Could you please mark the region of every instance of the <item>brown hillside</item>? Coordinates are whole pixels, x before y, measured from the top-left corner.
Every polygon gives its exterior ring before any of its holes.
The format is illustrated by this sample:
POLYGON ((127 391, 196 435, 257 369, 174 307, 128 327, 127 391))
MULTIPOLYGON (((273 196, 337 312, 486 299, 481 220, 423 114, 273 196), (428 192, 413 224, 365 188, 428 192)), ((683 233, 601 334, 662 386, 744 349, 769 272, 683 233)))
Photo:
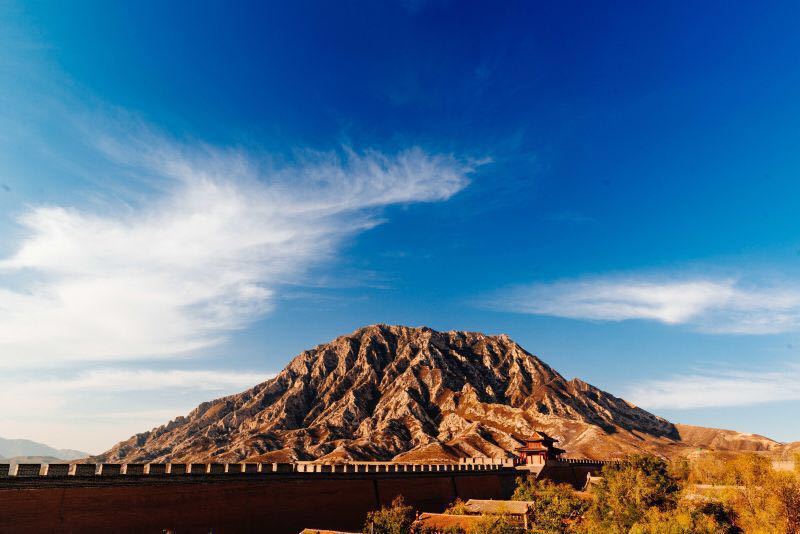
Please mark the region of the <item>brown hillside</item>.
POLYGON ((718 450, 742 452, 762 452, 773 451, 783 448, 783 445, 771 439, 755 434, 750 434, 727 430, 676 424, 682 442, 692 446, 713 450, 718 450))

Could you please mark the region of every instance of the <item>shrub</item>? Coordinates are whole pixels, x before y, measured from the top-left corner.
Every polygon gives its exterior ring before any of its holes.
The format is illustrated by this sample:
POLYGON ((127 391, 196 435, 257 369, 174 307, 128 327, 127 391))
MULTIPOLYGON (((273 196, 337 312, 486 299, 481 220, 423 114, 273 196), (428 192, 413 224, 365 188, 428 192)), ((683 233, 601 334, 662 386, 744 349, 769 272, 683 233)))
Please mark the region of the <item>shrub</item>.
POLYGON ((446 514, 455 515, 467 515, 468 513, 465 502, 458 497, 445 511, 446 514))
POLYGON ((414 511, 412 507, 406 505, 402 496, 397 496, 392 502, 389 508, 383 507, 377 511, 373 511, 368 514, 364 529, 364 533, 375 534, 410 534, 413 521, 414 521, 414 511))
POLYGON ((795 473, 779 472, 772 470, 768 459, 751 454, 736 459, 732 466, 739 484, 729 501, 737 512, 739 525, 748 533, 780 533, 795 534, 800 531, 800 481, 795 473))
POLYGON ((669 475, 667 463, 663 460, 654 456, 638 455, 630 455, 620 462, 604 466, 600 483, 593 490, 595 500, 588 513, 586 529, 592 532, 627 533, 634 524, 643 520, 652 507, 664 512, 675 508, 679 488, 676 480, 669 475))
POLYGON ((649 509, 641 520, 634 524, 630 530, 630 534, 734 534, 741 531, 733 523, 734 514, 731 509, 719 503, 710 502, 702 503, 683 501, 673 509, 665 510, 654 507, 649 509))
POLYGON ((588 502, 578 496, 571 486, 564 484, 556 484, 548 480, 536 480, 532 478, 519 478, 512 500, 533 501, 529 520, 533 531, 541 533, 563 533, 569 524, 577 520, 585 513, 589 506, 588 502))
POLYGON ((519 528, 510 521, 508 517, 504 515, 492 516, 484 515, 478 524, 468 529, 466 534, 519 534, 519 528))
POLYGON ((668 471, 671 477, 678 481, 683 482, 688 481, 691 473, 691 463, 685 456, 681 456, 674 459, 669 462, 668 471))
POLYGON ((725 485, 734 485, 736 482, 734 473, 730 466, 730 459, 719 453, 706 453, 690 462, 689 483, 698 484, 725 485))
POLYGON ((751 453, 738 455, 708 454, 694 461, 691 467, 690 481, 697 483, 724 486, 715 493, 735 512, 735 524, 745 532, 758 534, 787 533, 795 534, 800 532, 800 481, 796 473, 775 471, 772 467, 771 460, 766 456, 751 453))
POLYGON ((796 533, 800 532, 800 481, 796 475, 789 473, 777 473, 773 472, 771 479, 767 487, 768 492, 772 494, 777 503, 778 512, 782 520, 784 531, 788 533, 796 533))

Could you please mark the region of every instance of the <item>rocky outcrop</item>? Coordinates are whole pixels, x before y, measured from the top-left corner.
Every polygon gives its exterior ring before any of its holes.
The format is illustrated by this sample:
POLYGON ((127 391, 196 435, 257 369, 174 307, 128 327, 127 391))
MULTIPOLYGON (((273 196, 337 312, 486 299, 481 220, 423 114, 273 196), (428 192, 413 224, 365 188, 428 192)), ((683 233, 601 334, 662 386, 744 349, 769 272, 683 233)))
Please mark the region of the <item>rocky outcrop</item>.
POLYGON ((372 325, 296 356, 278 376, 239 394, 203 403, 188 415, 120 443, 96 460, 120 462, 173 461, 283 461, 300 460, 339 461, 353 459, 449 460, 472 455, 506 456, 521 444, 519 440, 538 429, 556 437, 571 456, 606 459, 637 451, 668 455, 686 448, 677 427, 673 424, 578 379, 568 380, 504 335, 492 336, 469 332, 438 332, 428 328, 372 325))

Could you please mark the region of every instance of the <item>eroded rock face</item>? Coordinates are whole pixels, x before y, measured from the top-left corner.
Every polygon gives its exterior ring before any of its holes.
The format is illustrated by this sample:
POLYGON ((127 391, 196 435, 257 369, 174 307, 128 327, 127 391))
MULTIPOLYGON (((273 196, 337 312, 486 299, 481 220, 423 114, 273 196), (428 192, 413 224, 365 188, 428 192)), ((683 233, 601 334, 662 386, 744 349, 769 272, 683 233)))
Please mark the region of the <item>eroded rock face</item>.
POLYGON ((569 381, 507 337, 465 332, 439 332, 426 328, 373 325, 298 355, 276 377, 245 392, 201 404, 191 414, 120 443, 98 458, 104 461, 132 462, 161 461, 265 461, 370 459, 445 460, 474 455, 505 456, 520 444, 519 440, 538 428, 554 436, 572 456, 596 458, 617 457, 636 450, 667 454, 682 446, 675 425, 577 379, 569 381))

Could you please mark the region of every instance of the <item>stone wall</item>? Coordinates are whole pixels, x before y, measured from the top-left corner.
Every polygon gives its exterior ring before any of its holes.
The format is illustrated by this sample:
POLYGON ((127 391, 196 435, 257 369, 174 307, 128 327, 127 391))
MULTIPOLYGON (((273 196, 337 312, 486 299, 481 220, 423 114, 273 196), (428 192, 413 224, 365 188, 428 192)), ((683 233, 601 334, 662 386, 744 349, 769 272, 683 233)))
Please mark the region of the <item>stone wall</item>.
POLYGON ((92 532, 188 531, 297 532, 306 527, 359 531, 368 512, 388 504, 399 494, 418 510, 441 513, 454 499, 508 499, 512 493, 518 476, 535 476, 568 483, 579 489, 583 487, 589 473, 597 473, 605 462, 589 461, 550 461, 540 470, 515 468, 512 461, 470 457, 456 464, 422 464, 383 462, 358 462, 345 464, 285 463, 189 464, 71 464, 67 470, 64 464, 23 464, 10 471, 0 469, 0 531, 69 531, 92 532))
POLYGON ((505 499, 512 493, 518 472, 512 469, 454 469, 390 472, 382 471, 336 473, 263 471, 255 474, 238 473, 197 475, 97 476, 91 481, 81 477, 0 479, 0 532, 21 531, 132 532, 174 530, 181 532, 202 532, 217 531, 295 533, 306 527, 359 531, 368 512, 388 504, 398 495, 403 495, 407 502, 419 510, 440 512, 456 498, 505 499))

